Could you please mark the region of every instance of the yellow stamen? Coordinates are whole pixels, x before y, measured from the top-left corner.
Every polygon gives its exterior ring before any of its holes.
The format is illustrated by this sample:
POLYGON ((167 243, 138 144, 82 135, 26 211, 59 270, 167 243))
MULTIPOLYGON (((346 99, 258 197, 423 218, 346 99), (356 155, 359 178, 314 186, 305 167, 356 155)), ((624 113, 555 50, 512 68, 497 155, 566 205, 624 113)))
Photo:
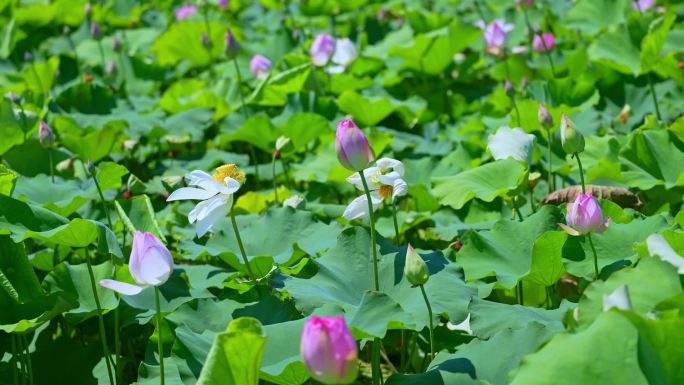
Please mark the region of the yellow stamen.
POLYGON ((225 185, 224 179, 227 177, 237 180, 241 185, 245 183, 246 179, 245 173, 239 170, 238 166, 234 164, 226 164, 218 167, 213 175, 213 179, 225 185))
POLYGON ((389 185, 381 185, 378 192, 380 197, 383 199, 384 199, 391 196, 393 192, 393 186, 389 185))

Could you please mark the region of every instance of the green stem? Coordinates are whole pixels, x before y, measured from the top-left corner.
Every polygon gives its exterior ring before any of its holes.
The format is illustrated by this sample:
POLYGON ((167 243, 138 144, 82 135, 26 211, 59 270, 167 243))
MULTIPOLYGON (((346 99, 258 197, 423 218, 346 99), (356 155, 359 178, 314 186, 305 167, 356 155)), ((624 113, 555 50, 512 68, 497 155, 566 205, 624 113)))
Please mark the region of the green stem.
POLYGON ((25 351, 25 358, 27 366, 27 370, 29 379, 29 385, 33 385, 34 384, 32 367, 32 363, 30 355, 30 348, 29 344, 26 339, 26 335, 22 334, 20 337, 22 340, 25 351))
POLYGON ((524 300, 523 285, 523 281, 519 281, 517 287, 519 304, 523 306, 524 306, 524 300))
POLYGON ((399 245, 400 238, 399 229, 397 219, 397 215, 396 204, 393 199, 392 203, 392 207, 393 221, 395 233, 395 244, 399 245))
POLYGON ((652 97, 656 112, 657 117, 659 121, 662 121, 661 113, 660 112, 659 105, 653 82, 651 73, 649 73, 647 77, 648 79, 649 87, 652 97))
POLYGON ((10 333, 11 341, 11 346, 12 352, 11 363, 13 375, 13 383, 14 385, 18 385, 19 383, 19 374, 17 366, 17 353, 16 340, 16 336, 14 333, 10 333))
POLYGON ((405 365, 406 353, 407 348, 405 344, 405 332, 403 328, 402 328, 400 332, 401 332, 401 343, 400 358, 400 362, 399 366, 402 371, 405 365))
POLYGON ((101 304, 99 298, 97 291, 97 287, 90 259, 90 255, 86 251, 86 262, 91 284, 91 289, 92 289, 97 311, 100 337, 102 343, 102 347, 105 358, 105 362, 107 367, 107 372, 110 384, 114 385, 114 381, 112 373, 112 370, 107 342, 101 304))
POLYGON ((251 268, 251 266, 246 253, 244 246, 242 242, 237 223, 235 217, 233 209, 231 208, 230 214, 232 225, 241 254, 242 257, 247 269, 251 279, 254 285, 256 285, 257 281, 256 277, 251 268))
POLYGON ((430 304, 425 290, 424 285, 420 285, 421 292, 425 301, 428 312, 429 322, 429 326, 430 348, 430 357, 431 357, 430 361, 434 360, 435 354, 434 346, 433 325, 433 316, 432 309, 430 304))
POLYGON ((547 309, 551 309, 553 305, 552 301, 551 288, 550 286, 547 286, 545 289, 547 304, 547 309))
POLYGON ((122 382, 121 374, 120 359, 121 345, 119 335, 119 329, 120 325, 119 318, 119 305, 117 302, 117 306, 114 310, 114 332, 115 354, 114 363, 115 379, 117 384, 121 384, 122 382))
POLYGON ((594 246, 592 238, 591 233, 587 233, 587 237, 591 248, 592 250, 594 261, 594 268, 596 277, 596 281, 600 279, 600 272, 598 264, 598 258, 596 250, 594 246))
POLYGON ((534 200, 534 194, 532 189, 530 189, 528 190, 529 196, 531 209, 533 213, 536 213, 536 206, 534 200))
POLYGON ((579 169, 580 176, 581 182, 582 193, 586 193, 586 188, 585 184, 584 173, 582 165, 580 158, 579 153, 575 153, 574 156, 576 157, 579 169))
POLYGON ((22 385, 25 385, 26 381, 26 369, 24 353, 21 340, 19 336, 20 335, 15 335, 15 339, 16 341, 18 354, 19 366, 20 381, 22 385))
POLYGON ((163 346, 162 319, 162 316, 160 306, 159 290, 158 286, 154 286, 157 317, 157 329, 158 349, 160 368, 160 384, 163 385, 165 384, 164 355, 163 346))
POLYGON ((514 208, 514 212, 515 211, 518 218, 520 222, 524 221, 524 219, 519 208, 514 208))
POLYGON ((106 65, 106 61, 103 47, 100 39, 97 40, 98 44, 98 47, 101 59, 102 65, 102 73, 104 74, 105 69, 106 65))
MULTIPOLYGON (((513 90, 510 96, 511 100, 512 103, 516 112, 517 123, 517 127, 521 127, 521 118, 517 103, 515 96, 515 90, 513 90)), ((510 74, 509 65, 507 59, 507 57, 504 52, 503 60, 505 65, 506 75, 507 80, 510 82, 510 74)))
POLYGON ((96 186, 98 193, 100 197, 102 206, 109 226, 110 230, 114 231, 113 225, 107 208, 105 199, 102 191, 97 177, 94 172, 90 172, 91 177, 93 180, 96 186))
POLYGON ((279 201, 278 196, 277 186, 276 177, 276 158, 275 153, 272 158, 272 171, 273 187, 275 195, 275 201, 276 205, 277 205, 279 201))
POLYGON ((51 181, 54 185, 55 181, 54 176, 53 155, 52 152, 52 148, 48 148, 48 153, 50 172, 51 181))
POLYGON ((533 42, 534 30, 530 22, 526 7, 524 4, 521 4, 525 21, 528 29, 528 57, 530 57, 531 59, 532 53, 533 42))
MULTIPOLYGON (((374 286, 374 291, 379 291, 378 257, 377 256, 376 238, 374 212, 369 189, 365 177, 363 170, 358 172, 362 182, 367 200, 370 222, 371 240, 371 244, 373 260, 374 286)), ((372 381, 373 385, 379 385, 382 381, 382 376, 380 366, 380 344, 381 342, 379 338, 375 338, 373 341, 372 358, 372 381)))
POLYGON ((550 195, 553 191, 553 181, 552 183, 553 178, 552 157, 552 140, 553 136, 552 136, 550 128, 548 130, 547 128, 548 148, 548 192, 550 195))

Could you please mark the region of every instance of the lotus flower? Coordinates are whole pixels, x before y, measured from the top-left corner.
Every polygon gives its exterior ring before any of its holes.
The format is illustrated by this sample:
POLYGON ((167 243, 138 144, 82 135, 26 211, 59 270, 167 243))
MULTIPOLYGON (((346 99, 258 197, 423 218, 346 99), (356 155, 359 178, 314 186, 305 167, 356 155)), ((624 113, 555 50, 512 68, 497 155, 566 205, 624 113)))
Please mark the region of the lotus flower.
POLYGON ((236 56, 238 52, 239 48, 237 41, 234 36, 230 30, 228 30, 225 35, 224 38, 224 46, 226 55, 230 58, 232 58, 236 56))
POLYGON ((582 235, 591 232, 595 232, 600 233, 606 230, 611 218, 604 218, 601 208, 596 201, 591 193, 579 193, 574 202, 567 204, 566 219, 567 224, 558 224, 569 234, 575 236, 582 235))
POLYGON ((356 379, 358 372, 358 351, 356 343, 347 326, 343 316, 333 317, 329 316, 321 317, 314 315, 306 322, 302 331, 300 349, 303 360, 307 368, 315 380, 324 384, 350 384, 356 379))
POLYGON ((173 259, 167 248, 152 234, 148 232, 143 233, 136 230, 134 235, 131 253, 129 263, 129 269, 130 273, 137 285, 110 279, 104 279, 99 282, 100 286, 111 289, 124 295, 135 295, 141 292, 145 287, 154 286, 159 286, 166 282, 173 271, 173 259))
POLYGON ((644 12, 649 9, 653 7, 656 3, 656 0, 638 0, 632 2, 632 8, 637 11, 640 12, 644 12))
POLYGON ((324 33, 322 33, 317 35, 312 44, 310 50, 312 61, 315 66, 322 66, 326 65, 332 56, 335 51, 335 41, 333 37, 324 33))
POLYGON ((229 6, 229 1, 227 0, 219 0, 218 3, 219 8, 223 9, 227 9, 229 6))
POLYGON ((183 200, 201 200, 188 215, 189 223, 196 223, 196 232, 198 237, 205 235, 217 221, 223 218, 230 212, 233 202, 233 195, 245 181, 245 174, 239 170, 235 164, 228 164, 217 168, 215 173, 211 175, 203 171, 195 170, 186 175, 190 185, 195 187, 184 187, 175 191, 168 197, 166 201, 183 200))
POLYGON ((549 112, 545 106, 544 103, 540 102, 539 104, 538 111, 538 121, 541 126, 548 130, 549 129, 553 126, 553 119, 549 112))
POLYGON ((416 252, 410 244, 409 244, 407 248, 404 271, 404 274, 407 279, 412 285, 417 286, 425 284, 429 278, 429 271, 427 265, 420 255, 416 252))
MULTIPOLYGON (((399 197, 407 194, 408 190, 407 184, 403 178, 404 172, 404 167, 402 162, 391 158, 382 158, 377 161, 375 166, 363 170, 364 176, 367 182, 370 193, 372 205, 374 210, 378 208, 385 198, 390 198, 393 202, 399 197)), ((369 215, 366 195, 362 194, 351 202, 345 210, 343 215, 346 219, 351 220, 361 218, 369 215)), ((363 183, 358 172, 346 179, 351 183, 360 191, 364 191, 363 183)))
POLYGON ((534 36, 533 43, 533 47, 535 51, 542 53, 550 51, 555 47, 555 37, 553 33, 543 33, 540 35, 538 34, 534 36))
POLYGON ((100 26, 96 21, 92 21, 90 27, 90 31, 92 38, 98 40, 102 38, 102 30, 100 26))
POLYGON ((493 20, 489 25, 485 25, 483 21, 479 21, 477 24, 480 28, 484 30, 484 39, 487 46, 487 51, 492 54, 497 55, 502 54, 508 37, 508 33, 514 29, 513 24, 508 24, 502 19, 493 20))
POLYGON ((338 159, 343 166, 348 169, 354 171, 360 171, 367 167, 369 163, 373 161, 374 155, 366 137, 356 124, 350 119, 345 119, 338 123, 336 131, 336 147, 338 159))
POLYGON ((193 5, 184 5, 176 9, 175 13, 175 17, 177 21, 179 21, 187 18, 197 13, 197 7, 193 5))
POLYGON ((257 54, 252 57, 250 61, 250 70, 253 74, 253 75, 259 79, 262 79, 266 77, 272 68, 272 64, 269 59, 261 55, 257 54))
POLYGON ((53 132, 51 128, 47 124, 44 120, 40 120, 39 129, 39 138, 40 144, 44 147, 49 147, 53 145, 55 141, 55 137, 53 132))
POLYGON ((349 38, 344 38, 337 41, 334 54, 332 57, 332 61, 335 65, 328 68, 327 72, 332 73, 342 73, 358 56, 355 45, 349 38))

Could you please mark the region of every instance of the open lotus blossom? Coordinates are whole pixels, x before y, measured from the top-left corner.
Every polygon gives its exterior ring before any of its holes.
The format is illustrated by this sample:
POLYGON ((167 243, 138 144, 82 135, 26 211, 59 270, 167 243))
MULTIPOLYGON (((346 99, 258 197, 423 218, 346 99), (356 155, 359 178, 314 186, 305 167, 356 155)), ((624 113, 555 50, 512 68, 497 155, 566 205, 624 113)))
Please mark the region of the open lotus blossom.
POLYGON ((649 9, 653 7, 656 3, 656 0, 638 0, 632 2, 632 8, 637 11, 640 12, 644 12, 649 9))
POLYGON ((334 317, 330 316, 321 317, 314 315, 305 323, 301 337, 300 350, 304 363, 314 379, 324 384, 349 384, 355 381, 358 374, 358 349, 355 341, 347 325, 343 316, 334 317))
POLYGON ((184 5, 176 9, 175 13, 175 17, 177 21, 179 21, 192 16, 193 15, 197 13, 197 7, 193 5, 184 5))
POLYGON ((484 30, 484 39, 487 46, 487 52, 494 55, 498 55, 502 53, 508 38, 508 33, 514 29, 514 25, 506 23, 504 19, 497 19, 486 25, 481 19, 477 24, 477 26, 484 30))
MULTIPOLYGON (((378 208, 385 198, 389 198, 393 201, 399 197, 407 194, 408 190, 408 184, 403 180, 404 170, 403 163, 397 160, 389 158, 382 158, 377 161, 375 166, 362 170, 367 181, 370 192, 372 205, 374 210, 378 208)), ((369 215, 368 211, 367 196, 363 194, 352 201, 345 210, 343 215, 346 219, 351 220, 361 218, 369 215)), ((351 183, 360 191, 364 191, 364 187, 358 172, 346 179, 351 183)))
POLYGON ((577 236, 591 232, 595 232, 600 233, 606 230, 611 218, 604 218, 601 208, 596 201, 591 192, 587 193, 579 193, 573 203, 567 203, 566 220, 567 224, 559 224, 569 235, 577 236))
POLYGON ((259 79, 264 79, 272 69, 272 64, 270 60, 264 56, 257 54, 252 57, 249 64, 251 73, 259 79))
POLYGON ((135 295, 141 292, 145 287, 154 286, 159 286, 166 282, 173 271, 173 259, 167 248, 154 235, 149 232, 144 232, 136 231, 134 235, 131 253, 129 263, 129 269, 130 273, 137 285, 110 279, 104 279, 99 282, 100 286, 111 289, 124 295, 135 295))
POLYGON ((347 38, 343 38, 338 40, 335 46, 335 51, 332 57, 333 66, 329 67, 327 71, 330 73, 340 73, 344 72, 347 67, 358 57, 358 53, 354 44, 351 40, 347 38))
POLYGON ((335 41, 333 37, 328 34, 322 33, 317 35, 312 44, 310 50, 312 61, 315 66, 322 66, 326 65, 332 56, 335 51, 335 41))
POLYGON ((217 221, 225 217, 230 212, 233 202, 233 195, 245 181, 245 174, 234 164, 227 164, 217 168, 215 173, 211 175, 203 171, 197 170, 191 172, 185 176, 190 186, 177 189, 168 197, 166 201, 183 200, 201 200, 188 215, 189 223, 196 223, 196 232, 198 237, 205 235, 217 221))
POLYGON ((533 47, 535 51, 542 53, 550 51, 555 47, 555 37, 553 33, 544 33, 540 34, 535 34, 533 41, 533 47))

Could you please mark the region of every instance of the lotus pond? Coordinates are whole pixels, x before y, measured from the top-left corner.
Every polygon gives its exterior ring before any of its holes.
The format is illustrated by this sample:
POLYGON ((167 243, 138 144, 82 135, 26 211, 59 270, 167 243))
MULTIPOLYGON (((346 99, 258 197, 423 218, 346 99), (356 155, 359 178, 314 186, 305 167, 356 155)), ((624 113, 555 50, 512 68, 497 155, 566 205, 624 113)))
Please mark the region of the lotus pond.
POLYGON ((684 377, 684 0, 221 0, 185 1, 99 0, 0 0, 0 385, 255 385, 259 384, 486 385, 682 385, 684 377))

